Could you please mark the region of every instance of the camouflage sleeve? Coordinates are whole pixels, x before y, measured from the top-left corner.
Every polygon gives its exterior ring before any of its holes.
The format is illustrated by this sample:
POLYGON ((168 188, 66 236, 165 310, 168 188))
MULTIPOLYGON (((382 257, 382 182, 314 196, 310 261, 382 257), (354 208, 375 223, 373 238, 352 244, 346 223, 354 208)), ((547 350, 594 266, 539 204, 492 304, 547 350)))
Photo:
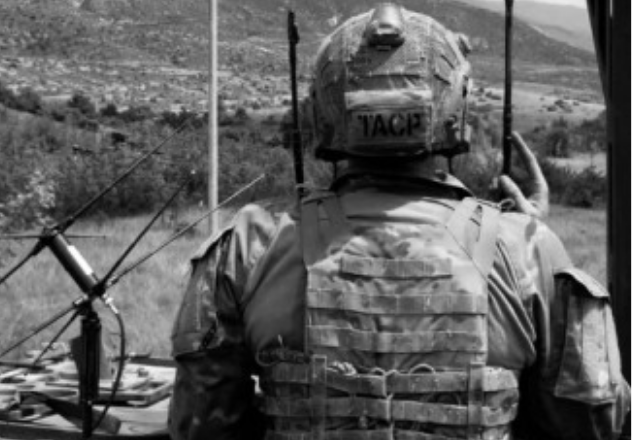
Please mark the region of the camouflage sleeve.
POLYGON ((565 440, 614 439, 619 436, 630 404, 630 389, 621 373, 620 356, 608 291, 590 276, 571 265, 568 259, 557 257, 566 254, 563 246, 554 234, 545 227, 536 235, 533 253, 539 270, 535 276, 539 281, 528 298, 530 312, 536 327, 536 343, 537 361, 523 372, 521 404, 516 429, 519 439, 561 439, 565 440))
POLYGON ((253 359, 244 342, 241 300, 245 284, 256 262, 264 252, 274 234, 275 226, 272 217, 258 206, 249 206, 240 211, 233 224, 214 239, 204 244, 192 259, 192 270, 174 326, 172 337, 173 352, 177 365, 175 384, 169 414, 169 427, 173 440, 208 438, 223 439, 260 438, 262 426, 261 418, 253 404, 255 385, 251 376, 255 369, 253 359))

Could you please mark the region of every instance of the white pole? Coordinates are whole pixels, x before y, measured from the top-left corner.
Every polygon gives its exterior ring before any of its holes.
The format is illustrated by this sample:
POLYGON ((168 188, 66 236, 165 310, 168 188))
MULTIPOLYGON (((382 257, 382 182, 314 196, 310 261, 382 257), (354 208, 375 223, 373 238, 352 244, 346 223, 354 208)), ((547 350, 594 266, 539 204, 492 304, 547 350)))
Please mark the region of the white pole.
MULTIPOLYGON (((218 127, 217 123, 218 119, 217 110, 217 78, 218 74, 217 63, 217 0, 210 0, 210 57, 209 110, 209 188, 209 209, 212 209, 218 205, 218 127)), ((216 234, 219 228, 218 222, 219 218, 217 212, 211 214, 209 221, 209 230, 210 234, 216 234)))

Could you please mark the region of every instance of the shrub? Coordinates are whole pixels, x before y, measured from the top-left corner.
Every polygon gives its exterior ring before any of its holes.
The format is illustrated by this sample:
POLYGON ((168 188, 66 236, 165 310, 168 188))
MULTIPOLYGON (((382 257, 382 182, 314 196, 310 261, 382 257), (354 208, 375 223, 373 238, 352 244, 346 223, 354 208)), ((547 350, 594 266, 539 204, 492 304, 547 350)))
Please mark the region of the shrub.
POLYGON ((544 126, 538 126, 524 135, 532 148, 544 157, 570 157, 572 153, 577 152, 592 153, 606 149, 606 130, 605 115, 603 114, 591 120, 584 120, 580 125, 570 125, 568 121, 563 118, 559 118, 553 121, 550 125, 544 126))
POLYGON ((236 124, 237 123, 241 123, 246 122, 249 117, 247 111, 244 107, 238 107, 236 110, 234 115, 236 124))
POLYGON ((125 123, 133 123, 142 121, 150 119, 155 116, 152 110, 147 106, 141 106, 139 107, 133 106, 119 114, 119 118, 125 123))
POLYGON ((544 156, 549 156, 557 158, 564 158, 569 157, 570 137, 569 131, 566 128, 558 127, 553 129, 545 136, 544 143, 545 148, 543 152, 544 156))
POLYGON ((97 116, 96 109, 92 101, 86 96, 81 93, 77 92, 72 95, 72 97, 67 104, 71 109, 77 109, 80 114, 88 118, 94 119, 97 116))
POLYGON ((189 126, 194 129, 205 127, 208 123, 208 113, 200 114, 186 110, 183 107, 179 113, 167 111, 163 112, 157 122, 161 125, 170 127, 173 129, 177 129, 187 122, 189 122, 189 126))
POLYGON ((569 206, 581 207, 586 208, 590 208, 603 205, 606 201, 607 197, 606 190, 606 180, 592 165, 575 175, 570 184, 564 192, 562 203, 569 206))
POLYGON ((17 110, 31 113, 35 114, 39 114, 42 109, 42 101, 39 95, 31 88, 27 87, 20 90, 19 94, 15 98, 15 102, 13 107, 17 110))
POLYGON ((47 150, 46 143, 50 141, 53 136, 50 124, 46 124, 47 121, 40 121, 40 126, 30 122, 27 126, 23 127, 16 124, 7 124, 0 127, 0 190, 0 231, 28 229, 48 221, 48 212, 54 202, 53 193, 54 182, 50 177, 51 164, 45 160, 46 156, 43 151, 47 150))
POLYGON ((54 182, 40 169, 35 169, 26 179, 22 185, 9 197, 4 200, 0 205, 0 231, 21 230, 27 229, 37 225, 41 226, 50 222, 49 212, 55 204, 54 182))
POLYGON ((7 107, 11 108, 15 108, 16 104, 16 97, 12 90, 8 89, 1 81, 0 83, 0 103, 7 107))
POLYGON ((592 166, 586 168, 579 172, 575 172, 565 167, 561 167, 546 159, 541 159, 540 165, 549 185, 551 202, 570 206, 588 208, 604 205, 607 198, 606 187, 607 189, 606 178, 602 175, 592 166))
POLYGON ((65 122, 67 119, 69 113, 69 109, 67 108, 62 107, 58 106, 51 106, 48 110, 48 114, 50 118, 57 122, 65 122))
POLYGON ((119 113, 117 107, 114 103, 110 103, 103 107, 100 111, 100 115, 103 117, 118 117, 119 113))

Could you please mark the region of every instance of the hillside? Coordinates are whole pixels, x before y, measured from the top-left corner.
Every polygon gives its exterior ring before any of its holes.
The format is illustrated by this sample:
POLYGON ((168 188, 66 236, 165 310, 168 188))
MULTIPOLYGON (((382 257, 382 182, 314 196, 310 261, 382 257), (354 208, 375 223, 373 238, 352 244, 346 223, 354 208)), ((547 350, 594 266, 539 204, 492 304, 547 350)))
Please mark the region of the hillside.
MULTIPOLYGON (((405 0, 397 2, 406 7, 432 16, 456 32, 463 32, 470 38, 476 56, 485 57, 501 57, 504 53, 504 22, 500 14, 481 8, 451 0, 405 0)), ((247 38, 260 36, 272 43, 283 45, 286 34, 285 22, 286 0, 247 0, 240 3, 233 0, 220 0, 221 18, 219 30, 222 41, 239 41, 247 38)), ((547 37, 520 20, 516 20, 514 28, 514 58, 516 62, 562 65, 586 65, 596 62, 592 54, 547 37)), ((331 18, 339 22, 350 16, 369 10, 377 2, 365 0, 353 0, 346 2, 318 2, 310 0, 300 0, 295 3, 301 34, 304 53, 311 55, 315 51, 319 39, 331 31, 331 18)))
MULTIPOLYGON (((65 96, 80 89, 94 98, 98 104, 113 102, 120 106, 143 105, 164 109, 182 106, 197 110, 206 108, 206 74, 208 66, 208 1, 202 0, 1 0, 0 9, 0 80, 14 89, 29 87, 46 96, 65 96)), ((287 75, 286 10, 289 0, 219 0, 218 27, 220 69, 231 74, 226 88, 245 89, 246 93, 279 93, 279 78, 287 75), (267 77, 277 78, 274 86, 263 83, 271 81, 267 77)), ((599 84, 593 55, 545 36, 524 22, 517 20, 515 26, 514 60, 516 80, 579 88, 598 88, 599 84)), ((502 76, 501 66, 504 51, 503 20, 500 14, 452 0, 406 0, 398 2, 409 8, 429 14, 454 30, 468 34, 474 48, 475 77, 488 83, 498 83, 502 76)), ((303 76, 307 75, 311 59, 323 37, 338 23, 350 16, 368 10, 378 2, 369 0, 331 1, 296 0, 295 4, 300 30, 300 69, 303 76)))
MULTIPOLYGON (((256 71, 263 75, 287 75, 286 9, 287 0, 247 0, 240 2, 221 0, 219 27, 221 64, 236 74, 256 71)), ((521 82, 549 84, 563 88, 587 90, 599 95, 600 84, 594 55, 548 37, 521 20, 514 20, 514 79, 521 82)), ((453 0, 404 0, 399 2, 408 8, 429 14, 453 30, 464 33, 469 37, 473 47, 471 59, 474 69, 474 77, 484 83, 494 84, 502 82, 504 59, 504 20, 501 14, 453 0)), ((318 2, 310 0, 297 0, 295 4, 301 37, 299 48, 302 74, 308 73, 311 60, 324 36, 334 28, 332 24, 339 23, 353 15, 370 9, 377 2, 369 0, 351 0, 347 2, 318 2)))
MULTIPOLYGON (((587 9, 567 5, 518 0, 514 4, 514 13, 516 17, 535 27, 539 31, 552 38, 592 53, 594 52, 592 33, 587 9)), ((483 0, 460 0, 469 4, 502 14, 505 8, 504 2, 499 2, 483 0)))

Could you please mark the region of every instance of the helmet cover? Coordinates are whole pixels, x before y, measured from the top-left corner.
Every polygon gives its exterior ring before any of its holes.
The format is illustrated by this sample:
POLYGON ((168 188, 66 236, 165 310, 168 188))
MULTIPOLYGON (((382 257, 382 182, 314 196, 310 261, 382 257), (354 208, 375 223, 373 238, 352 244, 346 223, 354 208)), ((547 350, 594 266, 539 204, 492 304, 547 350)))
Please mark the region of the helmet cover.
POLYGON ((470 83, 470 66, 466 58, 469 48, 468 43, 430 17, 388 3, 379 5, 376 9, 349 19, 325 39, 318 52, 310 93, 317 156, 323 159, 335 161, 351 157, 385 158, 421 156, 427 154, 440 154, 448 156, 468 151, 466 119, 466 100, 470 83))

